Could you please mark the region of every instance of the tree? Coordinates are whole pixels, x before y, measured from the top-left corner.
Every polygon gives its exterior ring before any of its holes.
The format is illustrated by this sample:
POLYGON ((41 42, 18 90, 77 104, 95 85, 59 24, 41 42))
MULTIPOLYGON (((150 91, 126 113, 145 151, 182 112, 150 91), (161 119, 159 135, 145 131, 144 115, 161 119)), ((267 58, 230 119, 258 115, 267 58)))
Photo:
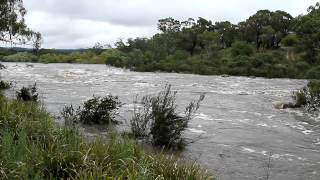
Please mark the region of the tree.
POLYGON ((237 33, 236 30, 236 26, 232 24, 228 21, 223 21, 225 22, 216 22, 215 25, 215 29, 218 33, 220 37, 220 41, 223 48, 231 47, 231 46, 235 39, 237 33))
POLYGON ((34 33, 26 26, 24 18, 27 12, 23 5, 23 1, 21 0, 1 0, 0 3, 0 17, 1 15, 0 22, 0 41, 7 42, 13 44, 24 44, 28 41, 30 41, 30 39, 34 33))
POLYGON ((302 49, 305 50, 305 57, 304 57, 308 62, 312 64, 317 62, 319 57, 320 41, 320 20, 319 22, 320 16, 320 4, 318 3, 314 6, 310 6, 308 9, 308 14, 303 16, 299 16, 296 21, 295 30, 298 36, 301 40, 301 44, 300 44, 302 49))
POLYGON ((253 32, 253 36, 255 37, 256 48, 259 49, 261 45, 261 40, 260 36, 262 35, 262 28, 269 25, 270 24, 271 16, 271 12, 268 10, 259 10, 257 13, 250 17, 249 18, 246 22, 250 31, 253 32))
POLYGON ((40 50, 42 43, 42 37, 41 33, 38 32, 34 34, 34 38, 32 39, 34 39, 33 44, 33 52, 36 54, 38 54, 40 50))
POLYGON ((91 49, 90 47, 90 51, 96 54, 96 55, 100 55, 104 50, 104 46, 100 43, 99 42, 95 43, 95 44, 91 49))
POLYGON ((262 26, 260 38, 260 42, 263 48, 270 48, 274 46, 275 34, 275 30, 270 26, 264 26, 263 28, 262 26))
POLYGON ((181 27, 181 25, 180 21, 176 20, 171 17, 163 19, 160 19, 158 22, 158 29, 164 33, 166 33, 179 32, 181 27))

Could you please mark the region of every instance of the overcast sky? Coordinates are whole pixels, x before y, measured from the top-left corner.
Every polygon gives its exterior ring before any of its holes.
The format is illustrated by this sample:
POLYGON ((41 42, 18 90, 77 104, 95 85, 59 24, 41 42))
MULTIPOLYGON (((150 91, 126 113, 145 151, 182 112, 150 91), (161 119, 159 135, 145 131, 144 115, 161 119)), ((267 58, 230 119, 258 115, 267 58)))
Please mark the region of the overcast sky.
POLYGON ((182 20, 192 17, 194 18, 201 17, 214 21, 219 21, 228 20, 234 23, 242 21, 260 9, 283 10, 288 12, 295 16, 305 13, 308 7, 315 4, 318 0, 24 0, 24 4, 28 11, 26 18, 26 22, 31 29, 42 33, 43 37, 43 47, 48 48, 84 48, 91 47, 97 42, 113 44, 118 38, 126 39, 130 37, 149 37, 157 32, 156 24, 158 19, 167 17, 171 17, 182 20))

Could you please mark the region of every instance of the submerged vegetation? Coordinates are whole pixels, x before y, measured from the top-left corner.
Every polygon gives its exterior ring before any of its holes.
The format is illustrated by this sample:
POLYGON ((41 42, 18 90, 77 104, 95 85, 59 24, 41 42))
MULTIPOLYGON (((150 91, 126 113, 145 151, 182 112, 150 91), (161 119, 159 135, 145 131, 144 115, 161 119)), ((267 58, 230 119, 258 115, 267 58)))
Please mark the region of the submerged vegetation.
POLYGON ((298 91, 293 93, 293 98, 297 107, 304 107, 307 111, 311 112, 320 111, 320 81, 310 81, 305 87, 298 91))
POLYGON ((30 101, 37 102, 38 100, 38 94, 36 84, 32 85, 34 86, 28 87, 22 87, 18 92, 17 90, 16 94, 18 100, 26 101, 30 101))
POLYGON ((76 110, 72 105, 68 106, 64 107, 64 108, 61 113, 63 119, 71 123, 77 123, 81 122, 81 123, 90 125, 95 124, 102 124, 107 125, 111 124, 115 124, 119 123, 115 119, 116 110, 118 110, 121 104, 118 100, 118 97, 109 95, 110 96, 102 97, 104 98, 98 97, 94 97, 84 102, 83 107, 79 106, 76 110))
POLYGON ((6 81, 0 80, 0 90, 2 90, 9 89, 12 85, 12 83, 6 81))
POLYGON ((150 139, 151 143, 155 146, 162 147, 169 149, 180 149, 184 147, 185 142, 182 136, 182 134, 188 126, 189 121, 191 120, 193 115, 198 109, 200 105, 200 102, 204 99, 204 95, 201 95, 198 101, 190 103, 185 109, 184 114, 176 112, 177 106, 175 101, 176 99, 176 91, 172 91, 170 85, 167 85, 164 91, 160 92, 157 96, 144 96, 141 102, 142 108, 136 108, 133 116, 130 122, 131 126, 132 134, 137 138, 150 139))
POLYGON ((1 179, 97 179, 101 178, 108 179, 213 179, 208 174, 196 165, 175 158, 164 154, 155 154, 144 151, 142 147, 133 140, 126 137, 121 137, 111 133, 106 137, 101 137, 90 141, 85 139, 79 132, 76 126, 65 126, 61 127, 57 126, 49 115, 39 104, 32 101, 25 101, 9 100, 1 95, 0 98, 0 175, 1 179))

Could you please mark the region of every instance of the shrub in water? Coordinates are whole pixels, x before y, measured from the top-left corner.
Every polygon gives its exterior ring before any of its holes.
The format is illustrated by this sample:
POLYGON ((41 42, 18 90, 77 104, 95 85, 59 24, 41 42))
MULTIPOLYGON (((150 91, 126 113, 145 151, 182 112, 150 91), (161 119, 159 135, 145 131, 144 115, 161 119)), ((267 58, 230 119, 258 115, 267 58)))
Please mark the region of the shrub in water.
POLYGON ((17 93, 17 99, 19 100, 28 101, 32 101, 37 102, 38 100, 38 94, 36 86, 36 82, 32 87, 22 87, 19 91, 15 92, 17 93))
POLYGON ((175 148, 181 149, 184 144, 184 140, 182 136, 183 131, 188 127, 188 122, 191 120, 192 116, 199 107, 200 103, 204 98, 204 95, 201 95, 198 101, 192 101, 186 108, 184 114, 177 113, 176 110, 177 109, 176 102, 176 92, 171 90, 171 86, 167 85, 164 91, 160 92, 157 96, 146 96, 142 98, 142 107, 140 112, 135 112, 131 121, 131 125, 132 131, 134 136, 146 137, 151 139, 151 143, 155 146, 165 147, 170 149, 175 148))
POLYGON ((300 90, 294 93, 293 98, 295 100, 296 106, 300 107, 302 106, 306 108, 306 110, 311 111, 319 111, 320 109, 320 81, 313 80, 315 81, 310 81, 307 86, 300 90))
POLYGON ((2 64, 0 62, 0 71, 2 69, 6 69, 6 67, 2 64))
POLYGON ((83 104, 83 107, 78 107, 76 111, 71 104, 71 106, 67 106, 62 110, 61 114, 66 123, 70 123, 81 122, 81 123, 90 125, 95 124, 115 124, 119 122, 115 120, 115 118, 116 110, 120 108, 121 103, 118 101, 118 97, 109 95, 110 96, 102 97, 104 98, 98 97, 94 97, 90 99, 83 104))
POLYGON ((12 84, 8 82, 1 80, 0 81, 0 90, 9 89, 10 88, 12 84))

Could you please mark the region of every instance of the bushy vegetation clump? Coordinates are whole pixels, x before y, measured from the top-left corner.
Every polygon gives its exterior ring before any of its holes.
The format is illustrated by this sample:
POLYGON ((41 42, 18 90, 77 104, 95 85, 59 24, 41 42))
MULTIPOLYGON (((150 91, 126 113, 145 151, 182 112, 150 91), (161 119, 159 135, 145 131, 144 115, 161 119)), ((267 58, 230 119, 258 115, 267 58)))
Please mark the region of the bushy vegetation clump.
POLYGON ((97 124, 102 124, 106 125, 113 124, 117 124, 118 122, 119 121, 115 120, 115 115, 121 104, 119 101, 117 96, 116 96, 108 95, 110 96, 102 97, 94 97, 84 102, 83 106, 80 106, 76 109, 71 105, 64 108, 61 113, 62 117, 66 122, 75 123, 81 123, 90 125, 97 124))
POLYGON ((0 63, 0 71, 2 69, 6 69, 6 66, 0 63))
POLYGON ((38 97, 39 95, 37 90, 36 83, 32 86, 28 87, 22 87, 18 92, 17 90, 16 95, 18 100, 27 101, 31 101, 36 102, 38 101, 38 97))
POLYGON ((4 97, 0 95, 0 175, 1 179, 213 179, 208 174, 196 165, 166 155, 147 153, 133 140, 115 135, 94 139, 89 141, 82 137, 78 130, 73 126, 57 127, 54 122, 46 111, 38 104, 31 101, 26 101, 8 100, 4 97))
POLYGON ((140 138, 146 139, 151 141, 152 145, 159 147, 163 147, 169 149, 178 149, 183 148, 185 142, 182 136, 182 134, 188 126, 189 121, 192 119, 192 116, 199 107, 200 103, 204 98, 203 94, 198 101, 192 102, 185 108, 185 112, 181 114, 177 112, 176 97, 176 92, 171 90, 171 86, 167 85, 164 91, 155 96, 144 96, 141 102, 142 108, 138 109, 136 108, 132 119, 131 120, 131 129, 134 136, 140 138))
POLYGON ((10 89, 9 88, 13 85, 11 84, 13 83, 9 82, 3 80, 0 80, 0 90, 10 89))
POLYGON ((296 92, 294 92, 293 98, 295 101, 297 107, 303 107, 307 110, 312 112, 316 111, 320 111, 320 81, 317 81, 313 80, 315 81, 310 81, 307 86, 296 92))

